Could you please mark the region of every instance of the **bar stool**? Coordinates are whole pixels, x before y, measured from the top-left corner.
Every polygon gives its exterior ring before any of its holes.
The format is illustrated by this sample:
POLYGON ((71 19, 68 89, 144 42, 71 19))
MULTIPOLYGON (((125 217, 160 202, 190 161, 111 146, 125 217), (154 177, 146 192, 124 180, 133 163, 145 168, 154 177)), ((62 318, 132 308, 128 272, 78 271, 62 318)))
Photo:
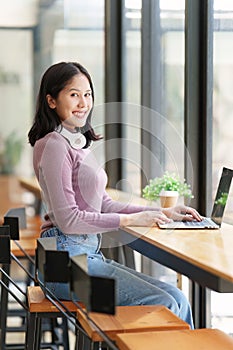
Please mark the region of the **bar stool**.
POLYGON ((221 331, 216 329, 197 329, 195 330, 175 330, 171 332, 166 331, 162 332, 133 333, 121 334, 117 334, 116 339, 117 346, 121 350, 140 350, 144 349, 163 350, 171 349, 174 350, 195 350, 200 349, 211 350, 215 349, 224 350, 233 350, 233 338, 221 331))
MULTIPOLYGON (((100 330, 113 341, 116 341, 118 334, 125 333, 132 333, 145 332, 145 338, 148 331, 171 331, 175 330, 190 329, 189 325, 174 314, 164 306, 158 305, 141 305, 139 306, 120 306, 116 307, 116 315, 109 315, 91 312, 87 315, 80 310, 77 310, 77 319, 90 338, 90 349, 98 342, 100 347, 103 340, 99 331, 100 330)), ((151 349, 143 346, 141 349, 151 349)))
MULTIPOLYGON (((60 333, 57 333, 57 339, 53 338, 51 341, 50 348, 52 349, 62 345, 65 350, 69 350, 68 322, 69 317, 73 317, 75 320, 77 309, 77 304, 75 304, 71 301, 61 301, 56 305, 56 301, 53 302, 46 297, 40 286, 28 286, 27 290, 28 308, 27 328, 26 337, 26 350, 39 350, 41 347, 41 337, 42 339, 41 324, 42 320, 47 318, 54 319, 61 318, 62 322, 60 326, 60 333)), ((84 307, 80 302, 79 307, 84 307)))
MULTIPOLYGON (((111 313, 115 312, 114 280, 107 278, 93 276, 89 276, 87 270, 87 259, 86 255, 82 255, 70 258, 67 251, 58 251, 56 248, 57 245, 55 237, 37 239, 36 260, 35 266, 39 284, 44 291, 37 289, 28 286, 28 298, 30 311, 29 315, 28 324, 32 325, 27 332, 27 345, 29 350, 38 350, 41 336, 40 327, 40 319, 46 316, 54 317, 58 311, 64 319, 72 321, 72 317, 76 318, 76 314, 78 309, 84 310, 84 305, 86 310, 111 313), (47 288, 47 282, 69 283, 70 286, 72 302, 66 302, 58 300, 54 294, 47 288), (78 295, 82 303, 75 301, 74 294, 78 295), (49 309, 46 309, 46 302, 49 307, 49 309), (40 297, 37 295, 40 291, 40 297)), ((74 323, 75 329, 77 335, 84 338, 87 338, 85 331, 78 323, 74 323)))

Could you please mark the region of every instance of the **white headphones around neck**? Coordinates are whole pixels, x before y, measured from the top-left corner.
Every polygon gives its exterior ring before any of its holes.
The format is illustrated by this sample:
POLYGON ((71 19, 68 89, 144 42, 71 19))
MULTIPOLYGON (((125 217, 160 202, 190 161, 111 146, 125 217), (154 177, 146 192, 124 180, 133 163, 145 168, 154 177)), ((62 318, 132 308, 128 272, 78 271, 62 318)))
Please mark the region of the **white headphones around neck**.
POLYGON ((57 128, 56 131, 62 135, 65 139, 67 139, 70 144, 72 148, 77 149, 82 149, 86 144, 86 139, 84 135, 80 132, 75 132, 73 133, 63 127, 59 128, 57 128))

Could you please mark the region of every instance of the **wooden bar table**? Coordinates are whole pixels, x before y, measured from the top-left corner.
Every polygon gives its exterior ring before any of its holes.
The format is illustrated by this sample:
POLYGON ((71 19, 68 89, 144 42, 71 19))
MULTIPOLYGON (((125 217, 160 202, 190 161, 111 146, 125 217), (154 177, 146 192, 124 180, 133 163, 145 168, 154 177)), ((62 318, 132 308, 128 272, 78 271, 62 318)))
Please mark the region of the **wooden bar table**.
POLYGON ((22 189, 27 190, 25 191, 31 192, 34 196, 35 200, 34 201, 34 205, 35 213, 36 215, 40 215, 42 210, 42 206, 41 189, 37 180, 35 176, 31 176, 33 177, 20 177, 18 178, 18 182, 22 189))
POLYGON ((28 191, 32 193, 39 199, 41 199, 41 190, 37 180, 36 177, 20 177, 19 176, 18 181, 21 187, 28 191))
POLYGON ((0 175, 0 214, 1 222, 3 217, 6 214, 10 208, 17 208, 25 206, 25 204, 23 198, 25 191, 20 185, 18 181, 18 177, 14 175, 0 175))
POLYGON ((128 227, 124 229, 125 233, 131 238, 131 242, 128 243, 131 247, 152 259, 187 276, 202 285, 218 292, 233 292, 233 225, 223 224, 221 229, 217 230, 163 230, 156 227, 151 228, 141 227, 128 227))
POLYGON ((127 242, 128 246, 151 259, 179 273, 188 277, 193 283, 194 291, 192 297, 192 305, 195 327, 202 328, 207 326, 207 315, 206 294, 207 288, 222 293, 233 293, 233 225, 223 224, 220 230, 163 230, 156 227, 149 228, 145 227, 127 227, 121 233, 122 242, 127 242))

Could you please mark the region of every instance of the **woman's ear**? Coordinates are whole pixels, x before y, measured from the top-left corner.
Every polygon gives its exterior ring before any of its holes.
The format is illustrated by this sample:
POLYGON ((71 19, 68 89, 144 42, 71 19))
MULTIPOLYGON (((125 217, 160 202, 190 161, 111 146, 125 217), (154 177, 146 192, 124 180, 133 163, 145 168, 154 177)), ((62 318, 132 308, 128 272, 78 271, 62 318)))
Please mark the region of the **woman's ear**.
POLYGON ((53 97, 49 94, 47 95, 46 96, 47 102, 49 106, 51 109, 55 109, 56 107, 56 103, 54 98, 51 98, 53 97))

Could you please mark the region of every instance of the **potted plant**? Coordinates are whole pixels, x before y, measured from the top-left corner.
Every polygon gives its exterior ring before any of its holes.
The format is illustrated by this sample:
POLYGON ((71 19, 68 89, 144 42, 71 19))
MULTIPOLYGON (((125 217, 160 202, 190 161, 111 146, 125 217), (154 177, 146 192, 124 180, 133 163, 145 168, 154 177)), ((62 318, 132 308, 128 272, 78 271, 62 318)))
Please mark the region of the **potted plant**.
POLYGON ((149 184, 145 186, 143 190, 142 189, 142 194, 143 198, 153 201, 160 199, 162 207, 170 207, 175 205, 177 201, 179 196, 182 196, 188 198, 193 198, 192 192, 189 184, 187 184, 185 180, 181 180, 177 174, 173 173, 169 173, 167 170, 162 177, 158 177, 149 180, 149 184))

